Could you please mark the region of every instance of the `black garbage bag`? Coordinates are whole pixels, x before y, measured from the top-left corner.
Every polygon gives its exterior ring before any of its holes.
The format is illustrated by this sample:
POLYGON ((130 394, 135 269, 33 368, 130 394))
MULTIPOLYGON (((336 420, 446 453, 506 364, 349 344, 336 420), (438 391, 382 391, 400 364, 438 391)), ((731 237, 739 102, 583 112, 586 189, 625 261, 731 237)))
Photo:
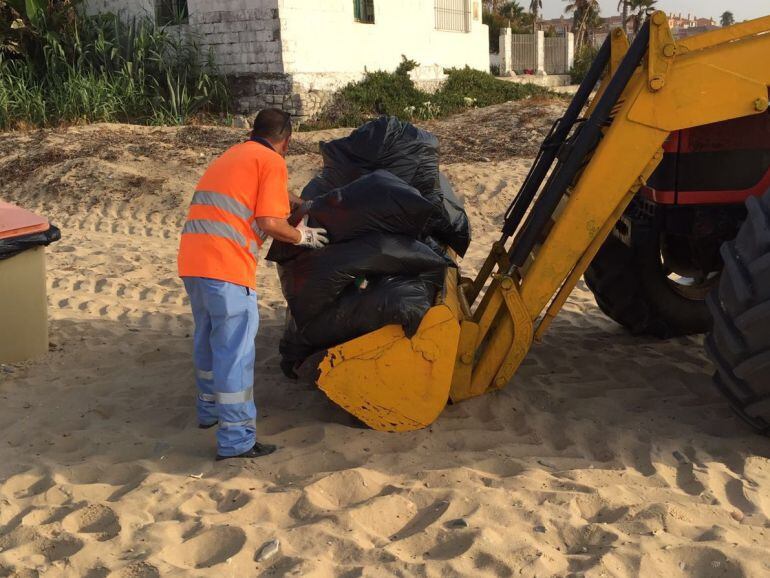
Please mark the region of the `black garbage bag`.
POLYGON ((413 277, 382 277, 369 280, 365 287, 349 286, 335 302, 309 323, 300 332, 294 319, 290 315, 279 349, 284 361, 289 367, 301 362, 314 353, 361 336, 385 326, 393 324, 402 326, 407 337, 411 337, 416 333, 423 318, 435 301, 436 294, 444 280, 436 273, 413 277))
POLYGON ((434 207, 434 213, 426 226, 426 234, 432 235, 441 243, 450 247, 460 256, 464 256, 470 243, 470 226, 462 205, 457 198, 448 179, 439 173, 439 144, 437 138, 430 133, 394 117, 383 116, 378 119, 362 125, 347 137, 324 143, 319 146, 325 163, 322 173, 308 184, 302 194, 302 198, 308 200, 313 199, 333 189, 347 185, 363 175, 379 169, 387 170, 418 190, 434 207))
POLYGON ((56 227, 51 225, 48 230, 10 238, 0 239, 0 260, 7 259, 29 249, 39 246, 47 246, 61 239, 61 231, 56 227))
POLYGON ((307 183, 300 195, 301 198, 306 201, 311 201, 330 192, 335 188, 321 176, 316 176, 307 183))
POLYGON ((347 137, 319 144, 324 163, 321 178, 334 188, 344 186, 365 174, 380 169, 389 171, 420 191, 424 196, 429 197, 433 194, 438 177, 439 141, 434 135, 396 117, 383 116, 359 127, 347 137))
POLYGON ((448 262, 424 244, 404 235, 388 235, 376 233, 363 236, 355 240, 332 245, 304 253, 279 268, 282 291, 299 329, 302 330, 328 307, 357 279, 379 276, 414 276, 426 273, 431 273, 441 276, 446 268, 448 262))
POLYGON ((440 173, 438 190, 440 195, 441 209, 441 216, 433 218, 426 228, 438 242, 451 248, 462 258, 466 253, 471 241, 471 232, 469 219, 448 178, 444 173, 440 173))
MULTIPOLYGON (((339 243, 355 239, 363 235, 376 232, 405 235, 415 238, 420 237, 433 211, 433 205, 416 190, 388 171, 377 170, 356 180, 350 184, 308 201, 298 210, 307 215, 309 226, 326 228, 331 243, 339 243)), ((284 242, 274 241, 265 259, 282 264, 307 250, 284 242)), ((293 217, 290 222, 299 220, 293 217)))

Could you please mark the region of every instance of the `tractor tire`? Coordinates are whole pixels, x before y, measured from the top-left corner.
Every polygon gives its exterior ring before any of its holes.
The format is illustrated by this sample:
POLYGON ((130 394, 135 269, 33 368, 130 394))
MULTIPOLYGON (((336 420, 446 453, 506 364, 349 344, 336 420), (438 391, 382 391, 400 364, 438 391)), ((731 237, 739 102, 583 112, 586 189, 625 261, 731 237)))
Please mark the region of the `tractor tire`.
POLYGON ((717 369, 714 379, 715 385, 728 400, 737 414, 760 433, 770 434, 770 192, 761 199, 752 196, 747 202, 748 215, 735 240, 724 244, 721 251, 725 266, 718 288, 708 296, 708 306, 713 317, 713 330, 706 338, 706 350, 717 369))
POLYGON ((634 335, 652 335, 663 339, 678 336, 708 332, 711 325, 710 316, 705 301, 705 293, 700 297, 689 298, 676 289, 668 279, 661 260, 659 235, 652 234, 645 237, 634 246, 630 247, 613 235, 609 236, 585 273, 584 278, 589 288, 593 293, 600 309, 609 317, 627 329, 634 335))

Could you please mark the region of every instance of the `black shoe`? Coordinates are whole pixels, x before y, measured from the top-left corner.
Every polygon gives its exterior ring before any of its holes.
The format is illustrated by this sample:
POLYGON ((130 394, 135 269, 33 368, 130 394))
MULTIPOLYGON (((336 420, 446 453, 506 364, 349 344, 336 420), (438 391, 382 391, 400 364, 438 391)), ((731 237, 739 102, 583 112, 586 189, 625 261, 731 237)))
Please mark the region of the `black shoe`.
POLYGON ((256 458, 266 456, 276 451, 277 446, 270 444, 261 444, 255 441, 255 445, 248 451, 238 455, 232 456, 226 456, 216 455, 216 461, 220 461, 233 458, 256 458))
POLYGON ((215 422, 211 424, 198 424, 198 428, 204 430, 210 429, 218 425, 218 422, 215 422))

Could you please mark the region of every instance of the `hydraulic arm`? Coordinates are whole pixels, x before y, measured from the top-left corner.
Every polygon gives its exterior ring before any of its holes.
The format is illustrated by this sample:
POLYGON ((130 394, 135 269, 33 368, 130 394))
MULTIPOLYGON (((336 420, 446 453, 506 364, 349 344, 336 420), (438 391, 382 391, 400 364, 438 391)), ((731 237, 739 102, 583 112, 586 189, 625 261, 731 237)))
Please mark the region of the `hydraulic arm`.
POLYGON ((770 75, 770 16, 678 41, 673 38, 663 11, 652 14, 630 46, 623 31, 616 30, 609 36, 563 117, 554 125, 520 191, 507 212, 501 235, 475 279, 459 279, 455 269, 449 272, 444 294, 429 312, 416 336, 408 340, 399 327, 388 327, 328 350, 319 366, 318 385, 331 399, 377 430, 403 431, 426 427, 436 419, 450 397, 455 403, 507 385, 535 340, 544 333, 634 195, 662 160, 662 145, 672 131, 767 112, 770 75))

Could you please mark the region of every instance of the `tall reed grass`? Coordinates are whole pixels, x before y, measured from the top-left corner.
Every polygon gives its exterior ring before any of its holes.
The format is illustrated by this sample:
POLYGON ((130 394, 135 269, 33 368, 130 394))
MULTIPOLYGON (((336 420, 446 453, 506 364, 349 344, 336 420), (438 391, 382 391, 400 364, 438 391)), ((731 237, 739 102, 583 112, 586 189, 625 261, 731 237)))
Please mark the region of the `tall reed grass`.
POLYGON ((91 17, 81 16, 68 26, 66 35, 46 30, 43 24, 21 55, 0 54, 0 131, 22 126, 48 126, 69 123, 105 121, 150 124, 181 124, 198 114, 227 112, 229 98, 226 82, 217 72, 210 56, 202 50, 195 36, 178 27, 159 27, 149 18, 127 21, 113 15, 91 17))

